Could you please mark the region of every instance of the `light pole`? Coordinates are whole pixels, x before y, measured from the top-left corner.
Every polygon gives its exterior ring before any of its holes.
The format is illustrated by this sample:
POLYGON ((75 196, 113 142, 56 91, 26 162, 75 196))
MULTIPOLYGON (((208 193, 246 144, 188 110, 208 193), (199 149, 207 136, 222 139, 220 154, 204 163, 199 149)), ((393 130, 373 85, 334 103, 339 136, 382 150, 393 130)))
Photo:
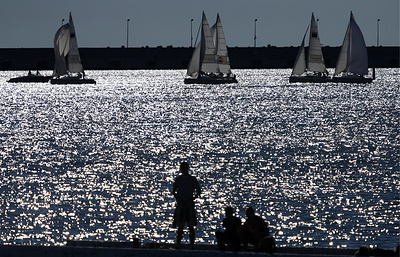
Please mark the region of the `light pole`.
POLYGON ((193 47, 193 40, 192 31, 192 27, 193 19, 191 19, 191 47, 193 47))
POLYGON ((379 47, 379 25, 380 19, 377 19, 377 47, 379 47))
POLYGON ((64 18, 62 20, 62 24, 61 24, 63 27, 64 18))
POLYGON ((127 49, 129 46, 129 23, 130 19, 127 19, 127 49))
POLYGON ((255 19, 254 22, 254 47, 256 47, 256 38, 257 40, 256 31, 256 25, 257 19, 255 19))

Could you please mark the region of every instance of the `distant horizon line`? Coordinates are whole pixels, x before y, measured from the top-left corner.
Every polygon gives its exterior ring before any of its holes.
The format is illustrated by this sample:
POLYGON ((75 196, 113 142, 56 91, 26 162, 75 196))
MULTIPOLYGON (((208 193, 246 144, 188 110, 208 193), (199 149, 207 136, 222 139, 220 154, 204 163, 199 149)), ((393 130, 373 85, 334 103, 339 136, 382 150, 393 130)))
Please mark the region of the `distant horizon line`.
MULTIPOLYGON (((164 46, 166 45, 151 46, 145 45, 147 46, 131 46, 127 47, 123 45, 121 46, 80 46, 79 49, 84 48, 106 48, 125 49, 123 48, 131 49, 140 48, 138 49, 147 48, 196 48, 193 46, 176 46, 170 45, 164 46)), ((280 46, 272 45, 268 44, 268 45, 253 47, 255 46, 227 46, 227 48, 297 48, 301 46, 280 46)), ((55 47, 0 47, 0 49, 40 49, 53 48, 55 47)), ((400 47, 400 44, 396 46, 394 45, 380 45, 379 48, 392 47, 400 47)), ((325 45, 321 45, 322 48, 330 48, 341 47, 341 45, 335 46, 325 45)), ((372 45, 371 46, 367 46, 367 48, 375 48, 378 46, 372 45)))

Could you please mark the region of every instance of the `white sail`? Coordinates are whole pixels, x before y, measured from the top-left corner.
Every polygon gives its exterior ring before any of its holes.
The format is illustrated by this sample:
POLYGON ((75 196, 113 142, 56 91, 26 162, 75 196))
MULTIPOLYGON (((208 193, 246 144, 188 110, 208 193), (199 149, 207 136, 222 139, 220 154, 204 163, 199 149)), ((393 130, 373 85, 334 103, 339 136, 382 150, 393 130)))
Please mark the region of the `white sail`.
POLYGON ((351 26, 350 41, 350 57, 348 63, 348 72, 360 75, 368 75, 368 56, 367 49, 363 35, 360 29, 355 20, 352 12, 350 22, 351 26))
POLYGON ((204 12, 203 11, 202 26, 202 32, 201 43, 201 51, 202 55, 201 56, 201 71, 208 73, 216 73, 219 71, 218 66, 216 62, 216 55, 215 57, 216 50, 210 28, 204 12))
POLYGON ((75 31, 71 13, 70 14, 69 18, 70 32, 70 48, 68 56, 68 68, 69 72, 76 73, 81 73, 83 72, 83 68, 81 62, 75 31))
POLYGON ((340 52, 337 63, 334 76, 342 72, 347 72, 360 75, 368 75, 368 57, 366 45, 361 31, 355 20, 352 12, 350 13, 350 19, 345 36, 340 52))
POLYGON ((322 52, 320 41, 317 24, 314 17, 314 14, 312 14, 311 22, 311 26, 309 38, 309 49, 307 67, 309 71, 312 71, 324 73, 326 72, 326 69, 323 57, 322 52))
POLYGON ((224 73, 231 73, 231 69, 229 60, 228 53, 225 36, 223 30, 222 25, 219 14, 217 14, 217 18, 216 22, 212 28, 211 27, 211 32, 213 36, 214 41, 213 41, 216 48, 216 55, 219 71, 219 72, 224 73))
POLYGON ((305 38, 308 31, 308 27, 303 37, 303 39, 298 53, 296 59, 292 72, 291 76, 296 75, 300 75, 306 72, 306 65, 305 46, 305 38))
POLYGON ((191 76, 193 78, 197 78, 199 74, 200 68, 201 67, 200 56, 201 44, 199 43, 195 49, 194 51, 191 59, 189 65, 187 72, 187 75, 191 76))
POLYGON ((59 28, 55 35, 54 40, 55 62, 54 72, 53 76, 61 76, 65 74, 68 72, 65 58, 69 52, 70 44, 70 27, 68 23, 59 28))
POLYGON ((215 56, 216 50, 210 28, 204 12, 203 12, 202 16, 201 37, 200 41, 195 50, 193 54, 189 65, 187 74, 193 78, 197 78, 200 72, 211 73, 216 73, 219 71, 215 56))
POLYGON ((342 72, 346 70, 347 67, 348 53, 350 41, 350 24, 349 24, 346 32, 342 46, 337 61, 334 75, 337 75, 342 72))

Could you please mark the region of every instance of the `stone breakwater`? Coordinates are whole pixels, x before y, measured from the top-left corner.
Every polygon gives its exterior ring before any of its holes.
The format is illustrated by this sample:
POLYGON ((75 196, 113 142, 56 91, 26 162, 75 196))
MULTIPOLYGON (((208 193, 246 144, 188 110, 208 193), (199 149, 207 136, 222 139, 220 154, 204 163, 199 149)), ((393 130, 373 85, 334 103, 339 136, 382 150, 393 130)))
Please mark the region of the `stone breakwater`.
MULTIPOLYGON (((194 49, 190 47, 160 47, 113 48, 80 48, 80 54, 85 70, 125 70, 146 69, 186 69, 194 49)), ((257 69, 280 68, 292 68, 298 52, 299 47, 278 47, 270 46, 268 47, 232 47, 228 48, 231 65, 232 69, 257 69)), ((54 66, 54 53, 53 48, 9 48, 7 49, 0 49, 0 70, 52 70, 54 66)), ((384 68, 395 68, 399 67, 399 51, 400 47, 368 47, 369 67, 384 68)), ((325 63, 328 68, 335 68, 337 57, 339 53, 340 47, 328 47, 323 47, 323 52, 325 63)))
MULTIPOLYGON (((216 246, 199 246, 194 250, 184 249, 176 250, 171 248, 165 249, 138 248, 120 247, 103 247, 81 246, 36 246, 14 245, 2 245, 0 248, 0 257, 28 256, 33 257, 45 257, 62 256, 67 257, 71 256, 78 257, 82 256, 111 257, 135 256, 148 257, 156 256, 173 257, 189 256, 198 257, 208 256, 209 257, 229 257, 233 256, 244 257, 250 257, 265 256, 267 253, 247 252, 223 252, 215 250, 216 246)), ((325 257, 332 256, 336 257, 345 256, 353 256, 357 249, 351 249, 305 248, 288 248, 285 252, 285 248, 278 248, 278 252, 273 256, 292 257, 310 256, 317 257, 323 256, 325 257)))
MULTIPOLYGON (((141 256, 154 257, 152 256, 177 257, 185 256, 200 257, 204 256, 213 257, 250 257, 265 256, 266 253, 248 251, 248 252, 241 251, 237 252, 223 251, 225 252, 218 251, 216 245, 196 245, 196 250, 189 250, 190 245, 182 245, 181 249, 177 250, 170 244, 147 244, 142 247, 137 239, 131 242, 103 241, 68 241, 67 246, 11 245, 0 245, 0 257, 27 256, 35 257, 70 256, 78 257, 83 256, 110 257, 141 256)), ((327 248, 287 247, 277 248, 277 251, 272 255, 286 257, 300 257, 304 256, 321 257, 368 256, 398 256, 398 246, 396 251, 377 248, 373 249, 363 246, 359 249, 345 248, 327 248), (365 252, 366 248, 370 251, 365 252)))

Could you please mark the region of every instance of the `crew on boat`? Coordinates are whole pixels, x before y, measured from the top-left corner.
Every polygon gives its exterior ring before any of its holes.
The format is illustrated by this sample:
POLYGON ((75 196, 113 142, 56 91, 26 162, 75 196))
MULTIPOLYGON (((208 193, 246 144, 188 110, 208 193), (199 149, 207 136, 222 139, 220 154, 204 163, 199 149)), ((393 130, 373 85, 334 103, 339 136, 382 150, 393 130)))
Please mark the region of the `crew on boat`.
POLYGON ((229 73, 212 73, 214 72, 207 73, 203 71, 199 71, 198 77, 209 78, 211 78, 216 79, 214 78, 223 79, 236 79, 236 75, 229 73))

